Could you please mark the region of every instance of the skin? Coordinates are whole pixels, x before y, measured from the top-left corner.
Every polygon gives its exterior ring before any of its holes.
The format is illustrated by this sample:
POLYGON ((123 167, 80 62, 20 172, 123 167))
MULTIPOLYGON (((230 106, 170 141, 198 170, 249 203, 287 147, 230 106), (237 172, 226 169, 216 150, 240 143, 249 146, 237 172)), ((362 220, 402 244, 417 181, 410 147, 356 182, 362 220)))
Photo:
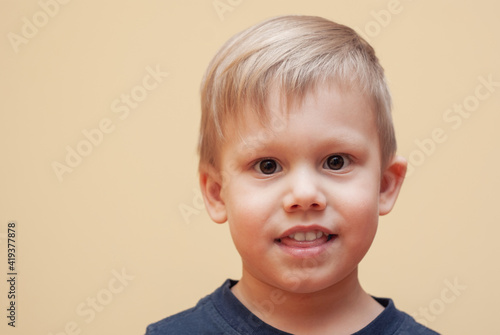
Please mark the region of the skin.
POLYGON ((406 161, 397 155, 386 164, 382 164, 374 113, 370 99, 355 90, 342 90, 333 84, 320 86, 306 95, 301 104, 293 104, 288 112, 280 104, 279 94, 271 94, 267 105, 274 120, 273 125, 264 126, 252 113, 247 113, 237 132, 228 132, 226 141, 220 149, 219 168, 205 166, 200 169, 200 183, 209 215, 217 223, 228 222, 234 243, 242 259, 242 278, 232 289, 236 297, 251 311, 264 321, 278 329, 295 334, 350 334, 363 328, 381 313, 383 308, 361 288, 358 278, 358 265, 368 250, 375 236, 379 216, 389 213, 397 198, 406 170, 406 161), (287 236, 294 232, 323 232, 323 237, 311 241, 297 241, 287 236))

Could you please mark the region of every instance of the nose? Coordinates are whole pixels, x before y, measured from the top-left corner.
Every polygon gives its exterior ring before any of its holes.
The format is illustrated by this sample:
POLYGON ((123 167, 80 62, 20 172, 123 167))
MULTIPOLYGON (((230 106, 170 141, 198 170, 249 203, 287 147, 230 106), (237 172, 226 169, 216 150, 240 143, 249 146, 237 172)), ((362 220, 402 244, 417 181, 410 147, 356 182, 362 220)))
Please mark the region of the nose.
POLYGON ((315 210, 323 210, 326 206, 326 199, 325 195, 321 189, 320 182, 314 172, 306 169, 301 169, 301 170, 289 175, 289 188, 283 200, 284 209, 288 212, 315 210))

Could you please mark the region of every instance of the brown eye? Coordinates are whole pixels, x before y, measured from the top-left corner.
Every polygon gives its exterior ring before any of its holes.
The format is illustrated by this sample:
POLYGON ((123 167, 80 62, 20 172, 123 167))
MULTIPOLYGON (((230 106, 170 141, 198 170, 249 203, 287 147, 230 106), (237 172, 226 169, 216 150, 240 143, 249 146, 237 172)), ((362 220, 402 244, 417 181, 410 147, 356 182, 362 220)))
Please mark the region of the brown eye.
POLYGON ((260 172, 264 174, 272 174, 278 171, 279 167, 278 163, 274 160, 270 159, 266 159, 261 161, 257 164, 256 169, 260 172))
POLYGON ((324 167, 333 170, 338 170, 342 169, 345 165, 346 164, 343 156, 339 155, 333 155, 328 157, 325 163, 326 166, 324 167))

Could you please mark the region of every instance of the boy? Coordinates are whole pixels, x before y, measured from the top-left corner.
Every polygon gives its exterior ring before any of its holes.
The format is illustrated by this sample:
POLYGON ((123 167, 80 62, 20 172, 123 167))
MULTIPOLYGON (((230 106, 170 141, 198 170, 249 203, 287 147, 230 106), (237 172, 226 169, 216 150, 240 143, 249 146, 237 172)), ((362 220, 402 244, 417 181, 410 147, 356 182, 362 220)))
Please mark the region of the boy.
POLYGON ((228 222, 233 240, 242 260, 242 278, 238 281, 228 280, 212 294, 204 298, 193 308, 150 325, 146 334, 437 334, 415 322, 410 316, 397 310, 391 300, 371 297, 360 287, 357 266, 368 250, 375 235, 379 216, 389 213, 396 200, 406 172, 406 160, 395 155, 396 143, 391 117, 391 101, 382 69, 371 47, 351 29, 319 17, 286 16, 271 19, 237 34, 222 47, 209 66, 202 84, 202 116, 200 140, 200 183, 208 214, 217 223, 228 222))

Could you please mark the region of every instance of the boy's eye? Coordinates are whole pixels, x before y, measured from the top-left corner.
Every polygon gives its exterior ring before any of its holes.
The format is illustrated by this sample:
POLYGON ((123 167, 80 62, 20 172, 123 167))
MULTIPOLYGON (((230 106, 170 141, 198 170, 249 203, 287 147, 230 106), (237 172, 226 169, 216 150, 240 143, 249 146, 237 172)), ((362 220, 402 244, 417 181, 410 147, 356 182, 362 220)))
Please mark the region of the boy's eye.
POLYGON ((332 155, 327 158, 324 164, 324 168, 330 169, 333 170, 339 170, 349 165, 349 159, 344 155, 332 155))
POLYGON ((259 172, 260 172, 264 174, 272 174, 276 172, 279 172, 281 169, 280 165, 274 160, 272 159, 264 159, 256 164, 255 169, 259 172))

